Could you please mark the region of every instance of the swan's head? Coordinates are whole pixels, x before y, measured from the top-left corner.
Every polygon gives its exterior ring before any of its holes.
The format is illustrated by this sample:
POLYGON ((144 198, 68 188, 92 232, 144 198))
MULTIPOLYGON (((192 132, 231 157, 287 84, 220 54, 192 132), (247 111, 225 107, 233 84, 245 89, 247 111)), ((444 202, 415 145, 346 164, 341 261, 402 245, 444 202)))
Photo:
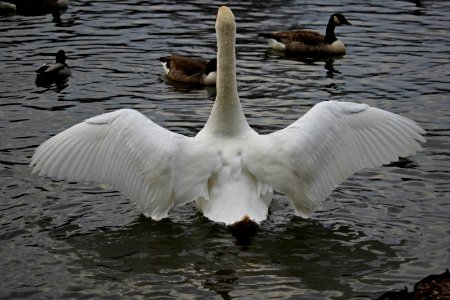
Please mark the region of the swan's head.
POLYGON ((230 8, 226 7, 227 6, 223 6, 219 8, 216 20, 216 24, 215 28, 216 28, 217 35, 231 33, 229 32, 235 33, 236 29, 236 25, 234 16, 230 8))
POLYGON ((345 25, 352 25, 342 14, 338 13, 331 15, 331 18, 333 22, 336 26, 345 25))
POLYGON ((236 27, 235 18, 231 9, 225 6, 221 6, 218 11, 216 21, 217 48, 217 83, 218 91, 217 95, 221 97, 220 95, 228 97, 232 96, 233 97, 237 97, 236 82, 236 68, 235 53, 236 31, 236 27))

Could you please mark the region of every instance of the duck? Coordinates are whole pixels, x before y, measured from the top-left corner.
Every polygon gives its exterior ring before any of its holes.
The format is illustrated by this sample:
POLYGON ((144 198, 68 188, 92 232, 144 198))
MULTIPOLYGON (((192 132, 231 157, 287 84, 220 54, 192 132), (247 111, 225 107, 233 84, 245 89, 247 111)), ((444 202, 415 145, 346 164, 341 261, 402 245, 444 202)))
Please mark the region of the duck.
POLYGON ((0 13, 6 14, 11 13, 15 13, 17 9, 16 5, 10 2, 6 1, 0 1, 0 13))
POLYGON ((260 33, 259 36, 266 38, 270 47, 276 50, 280 50, 290 54, 296 54, 308 56, 335 56, 344 55, 346 52, 346 48, 343 42, 337 39, 335 32, 335 27, 343 25, 352 25, 342 14, 337 13, 330 16, 325 35, 311 30, 301 30, 280 32, 260 33))
POLYGON ((5 3, 4 6, 14 7, 14 11, 18 14, 25 15, 39 15, 49 13, 60 13, 68 8, 69 3, 68 0, 8 0, 4 1, 0 1, 5 3))
POLYGON ((216 85, 217 58, 214 58, 209 61, 199 58, 177 55, 172 55, 159 58, 163 66, 164 72, 167 78, 174 81, 192 84, 211 85, 216 85))
POLYGON ((236 69, 236 24, 233 12, 226 5, 218 9, 215 26, 217 39, 217 93, 209 117, 201 130, 194 136, 187 136, 165 129, 134 109, 124 108, 92 117, 61 132, 44 142, 35 150, 30 163, 33 173, 51 178, 73 182, 89 182, 106 183, 117 189, 130 199, 145 216, 157 221, 167 217, 171 208, 193 202, 201 213, 210 220, 230 227, 242 224, 253 224, 257 226, 267 219, 274 190, 286 194, 293 211, 298 216, 308 218, 343 180, 361 170, 382 165, 414 154, 422 148, 421 143, 425 142, 424 131, 417 123, 405 117, 361 103, 330 101, 319 102, 301 117, 285 128, 268 134, 258 134, 248 123, 241 104, 237 88, 236 69))
POLYGON ((56 81, 63 81, 67 79, 71 74, 70 67, 67 65, 65 51, 63 50, 59 50, 56 55, 56 63, 47 63, 35 70, 36 75, 38 80, 49 81, 49 82, 56 81))

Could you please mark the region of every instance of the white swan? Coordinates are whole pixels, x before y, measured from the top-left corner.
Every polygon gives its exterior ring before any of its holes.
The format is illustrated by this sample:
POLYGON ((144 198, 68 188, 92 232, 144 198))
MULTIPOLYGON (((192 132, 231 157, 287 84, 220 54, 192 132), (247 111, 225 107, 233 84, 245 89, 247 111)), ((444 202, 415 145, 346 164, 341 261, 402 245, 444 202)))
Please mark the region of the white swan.
POLYGON ((117 188, 134 201, 146 216, 158 220, 167 216, 172 207, 195 200, 200 211, 210 220, 231 225, 242 220, 251 220, 258 223, 266 219, 274 188, 288 196, 296 214, 307 218, 341 181, 359 170, 384 164, 412 154, 421 148, 419 142, 424 142, 423 130, 412 121, 398 115, 362 104, 328 101, 317 104, 306 114, 287 128, 267 135, 258 135, 248 124, 241 107, 236 85, 235 42, 236 27, 233 14, 228 7, 220 7, 216 23, 218 50, 217 97, 206 125, 195 137, 187 137, 162 128, 135 110, 127 109, 119 110, 91 118, 60 133, 42 144, 35 152, 31 164, 38 174, 71 181, 100 182, 108 183, 117 188))

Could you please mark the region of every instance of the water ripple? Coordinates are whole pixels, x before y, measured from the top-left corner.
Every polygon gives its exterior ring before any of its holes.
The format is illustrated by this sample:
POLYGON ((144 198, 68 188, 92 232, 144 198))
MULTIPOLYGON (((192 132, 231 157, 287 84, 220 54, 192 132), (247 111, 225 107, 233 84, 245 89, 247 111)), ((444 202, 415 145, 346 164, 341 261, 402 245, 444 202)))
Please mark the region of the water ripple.
POLYGON ((207 120, 216 90, 173 84, 164 78, 158 57, 171 54, 213 57, 216 51, 214 24, 219 1, 192 1, 181 4, 176 1, 151 2, 123 0, 103 1, 74 1, 59 20, 50 15, 30 16, 10 15, 0 16, 0 44, 2 68, 0 75, 0 130, 3 142, 0 148, 0 210, 1 298, 69 298, 146 297, 226 299, 255 297, 329 299, 373 298, 387 290, 400 289, 430 274, 442 273, 450 261, 448 202, 450 195, 450 148, 449 69, 450 37, 448 33, 450 6, 446 1, 424 1, 417 5, 413 1, 369 2, 363 4, 350 0, 338 4, 329 0, 308 1, 230 2, 237 19, 237 68, 241 101, 250 124, 260 133, 269 133, 289 125, 321 100, 334 100, 362 102, 412 118, 428 130, 423 152, 407 160, 358 173, 339 186, 309 221, 294 217, 285 196, 276 193, 269 217, 251 241, 238 241, 227 228, 210 222, 198 214, 193 203, 175 209, 167 220, 156 222, 144 218, 128 200, 108 186, 69 184, 31 176, 28 163, 36 146, 62 130, 91 116, 125 107, 138 109, 157 123, 179 133, 193 137, 207 120), (305 60, 270 51, 257 34, 262 31, 308 28, 323 32, 329 15, 341 11, 354 25, 336 28, 336 34, 348 47, 347 56, 330 60, 305 60), (34 69, 53 59, 57 49, 65 50, 73 73, 66 86, 35 87, 34 69))

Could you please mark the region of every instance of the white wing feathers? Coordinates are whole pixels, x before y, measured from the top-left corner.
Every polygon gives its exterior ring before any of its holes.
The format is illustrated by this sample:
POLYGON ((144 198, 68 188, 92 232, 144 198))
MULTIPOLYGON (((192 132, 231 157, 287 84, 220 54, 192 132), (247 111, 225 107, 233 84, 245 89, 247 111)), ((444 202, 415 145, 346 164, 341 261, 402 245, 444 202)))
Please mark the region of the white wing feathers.
POLYGON ((411 120, 389 112, 361 104, 331 101, 326 101, 316 105, 308 112, 289 127, 263 137, 258 152, 261 166, 253 170, 255 174, 270 184, 277 190, 287 194, 296 210, 296 214, 303 217, 309 217, 314 209, 321 204, 334 188, 346 178, 358 171, 367 168, 382 165, 416 153, 421 147, 419 143, 425 141, 423 129, 411 120), (270 149, 265 145, 271 145, 270 149))
POLYGON ((138 112, 130 109, 123 109, 91 118, 64 131, 45 142, 37 149, 32 159, 33 173, 40 171, 38 175, 44 175, 57 179, 65 179, 70 181, 107 183, 120 190, 136 203, 146 216, 158 220, 167 216, 169 209, 176 205, 180 205, 196 199, 199 195, 208 197, 206 183, 209 176, 210 166, 206 160, 199 166, 199 152, 195 151, 190 138, 169 131, 157 125, 138 112), (180 158, 184 163, 180 164, 180 158))
MULTIPOLYGON (((32 159, 33 173, 71 181, 108 183, 128 196, 147 216, 157 220, 166 217, 170 208, 201 198, 210 200, 210 177, 217 173, 223 163, 217 151, 226 146, 207 139, 194 139, 170 132, 154 123, 137 111, 124 109, 91 118, 64 131, 45 142, 38 148, 32 159)), ((416 153, 421 148, 420 143, 425 141, 424 132, 416 123, 398 115, 362 104, 328 101, 315 105, 309 112, 285 129, 264 136, 250 135, 242 145, 233 145, 242 148, 242 165, 257 181, 257 191, 259 195, 261 187, 272 187, 288 196, 298 216, 309 217, 315 208, 319 206, 337 185, 349 176, 362 169, 382 165, 416 153)))

